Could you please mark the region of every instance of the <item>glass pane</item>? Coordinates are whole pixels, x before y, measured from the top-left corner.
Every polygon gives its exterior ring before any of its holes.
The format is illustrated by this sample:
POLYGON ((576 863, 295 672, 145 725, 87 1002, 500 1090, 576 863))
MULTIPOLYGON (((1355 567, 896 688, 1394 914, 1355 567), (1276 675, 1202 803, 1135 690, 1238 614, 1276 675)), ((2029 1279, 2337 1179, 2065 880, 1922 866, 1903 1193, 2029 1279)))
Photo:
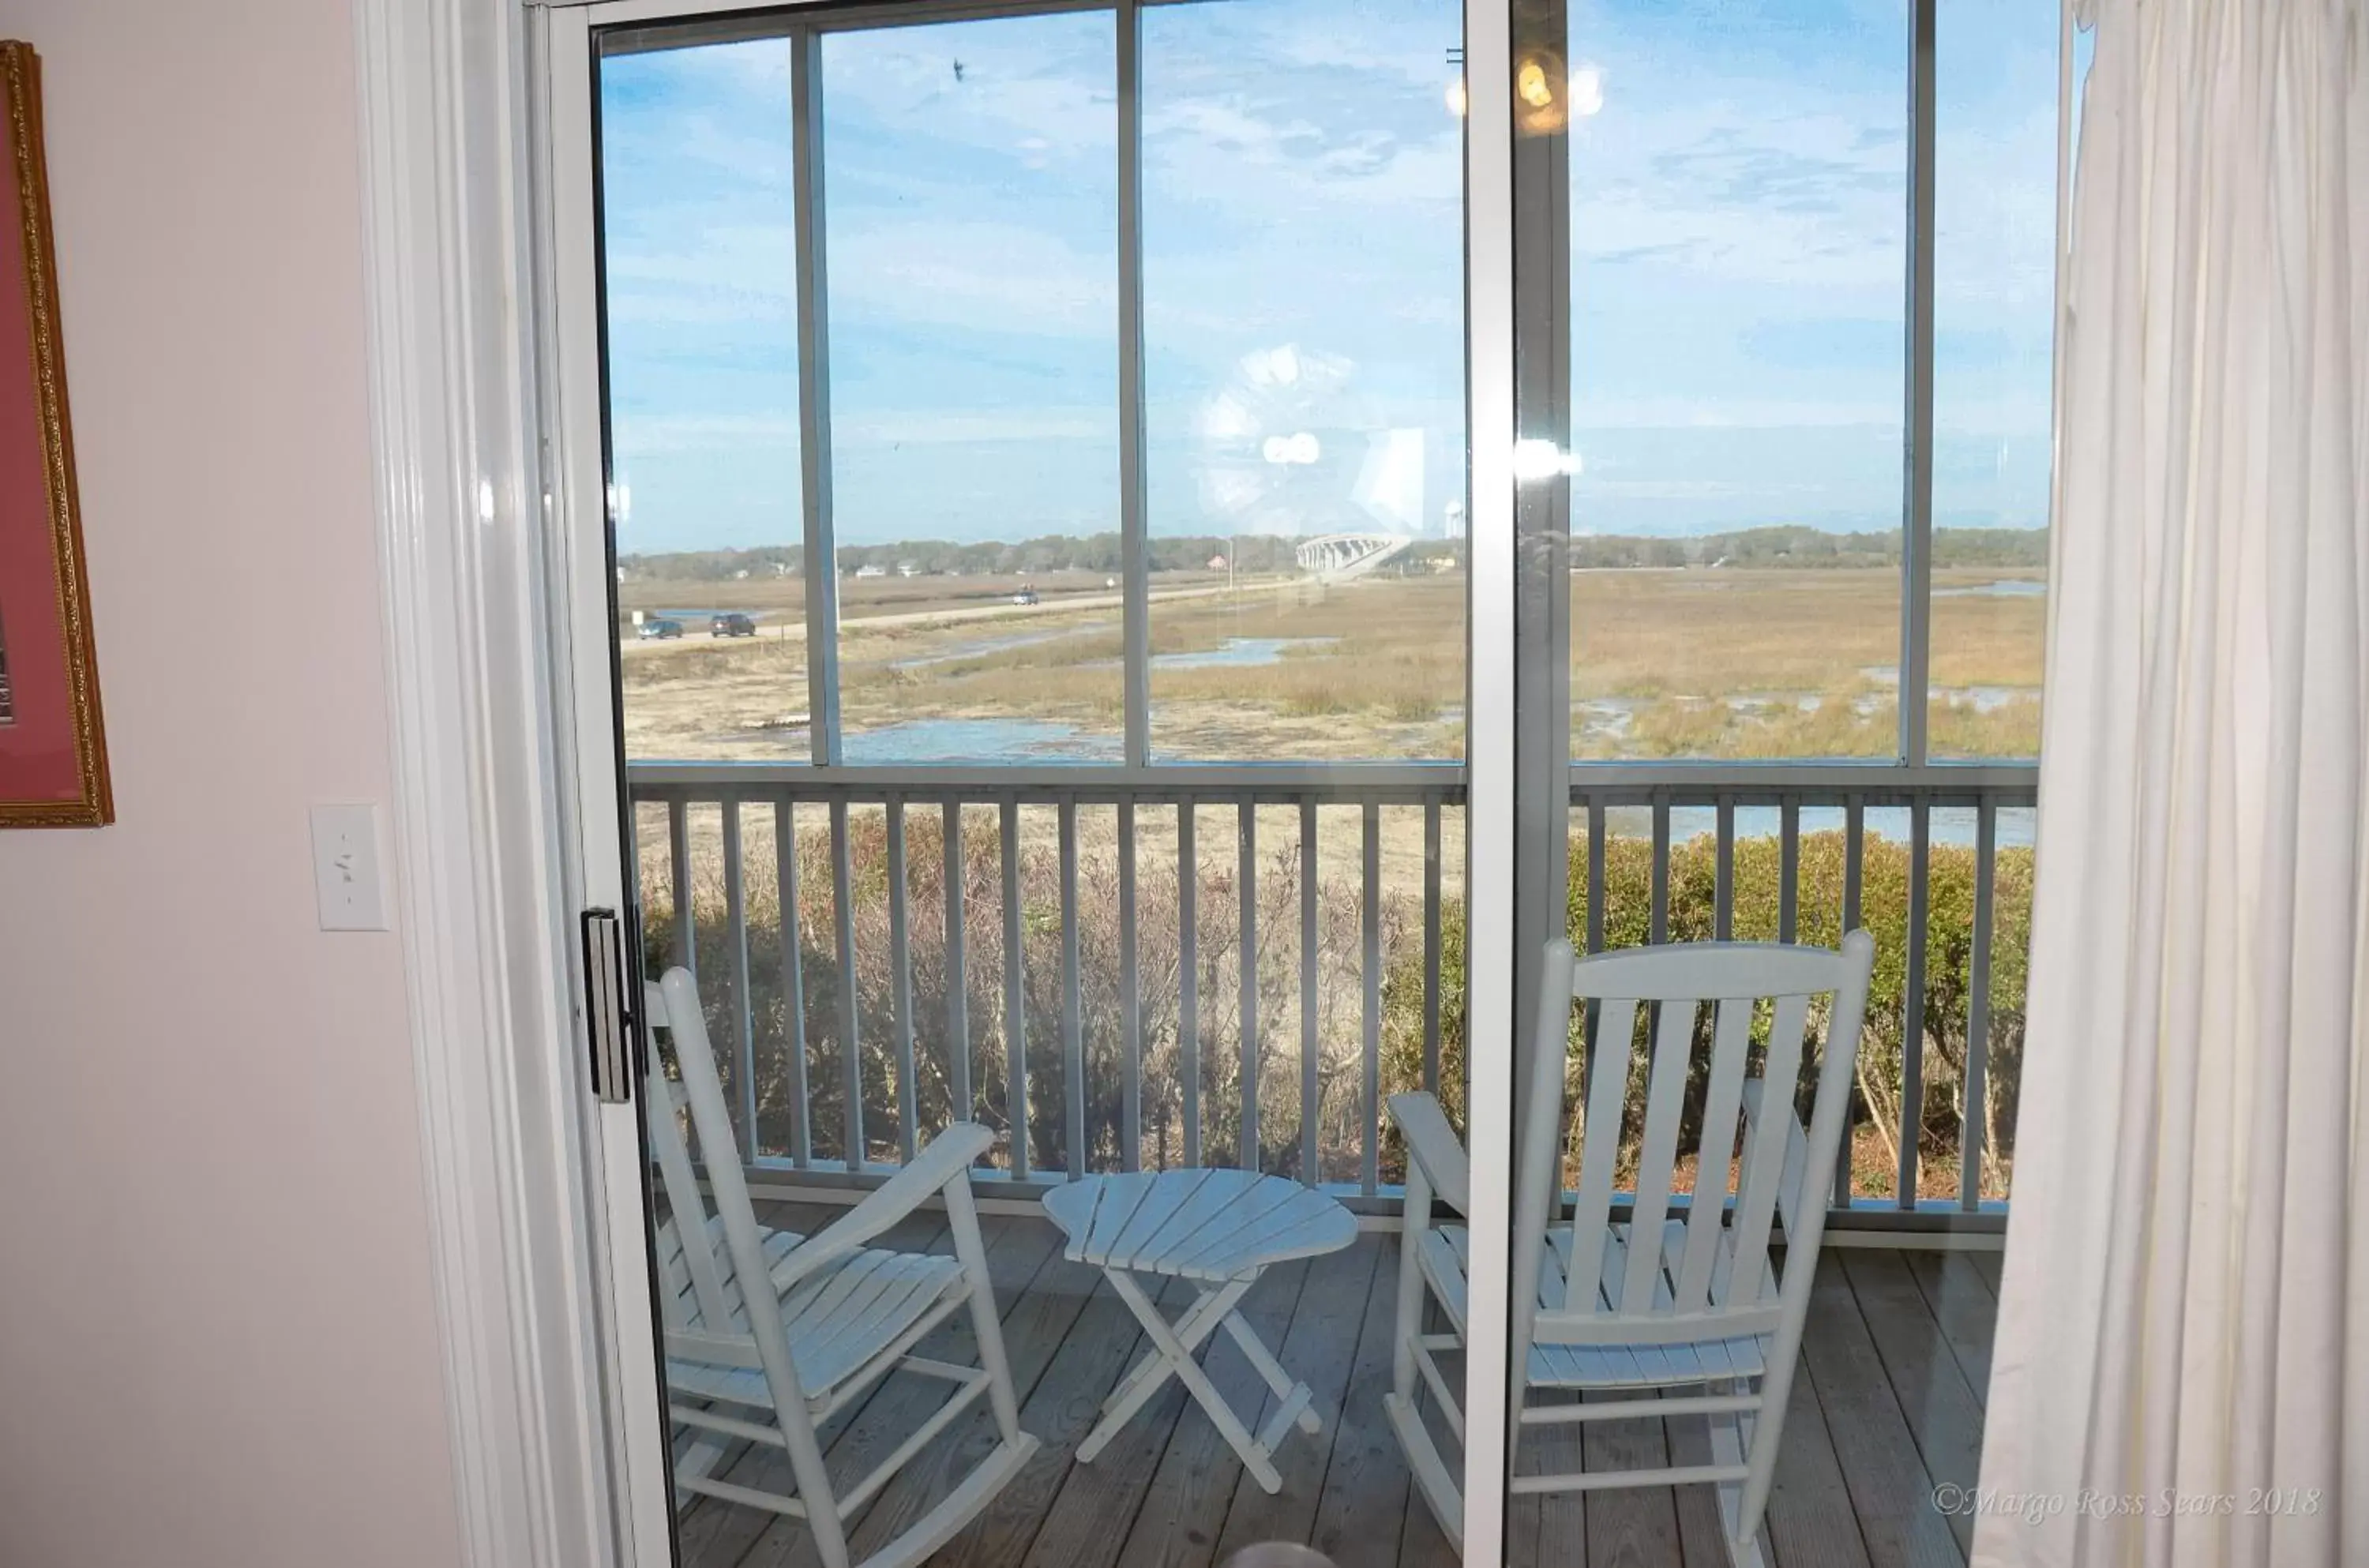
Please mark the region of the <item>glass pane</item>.
POLYGON ((610 57, 601 66, 601 167, 611 433, 617 522, 617 589, 624 740, 628 758, 807 761, 807 733, 794 252, 790 215, 789 46, 772 40, 610 57))
POLYGON ((1465 604, 1461 123, 1451 93, 1462 15, 1452 0, 1242 0, 1153 6, 1143 12, 1144 280, 1154 754, 1183 759, 1444 758, 1462 755, 1465 604))
POLYGON ((2033 757, 2038 753, 2045 613, 2051 427, 2058 11, 2054 0, 1954 0, 1939 11, 1937 41, 1934 556, 1928 749, 1933 756, 2033 757))
POLYGON ((1123 729, 1117 482, 1115 18, 1104 12, 984 20, 825 35, 822 53, 827 270, 843 749, 848 762, 1117 761, 1123 729))
POLYGON ((1571 6, 1569 32, 1573 428, 1572 750, 1577 758, 1895 755, 1905 324, 1907 17, 1905 4, 1775 6, 1745 0, 1647 8, 1581 0, 1571 6))
POLYGON ((1011 1540, 1089 1542, 1103 1562, 1164 1562, 1179 1543, 1306 1542, 1326 1555, 1447 1565, 1457 1553, 1408 1482, 1344 1489, 1393 1394, 1455 1465, 1454 1415, 1426 1391, 1461 1384, 1463 1357, 1443 1350, 1424 1387, 1392 1384, 1397 1242, 1351 1220, 1397 1215, 1411 1163, 1386 1102, 1430 1089, 1458 1127, 1467 1107, 1464 701, 1464 245, 1459 0, 1238 0, 1144 8, 1142 110, 1155 715, 1167 757, 1317 762, 1244 789, 1205 768, 1124 769, 1120 447, 1118 27, 1106 9, 891 26, 814 8, 780 13, 784 40, 666 48, 740 20, 606 34, 600 63, 611 423, 620 526, 629 808, 641 958, 672 976, 667 1017, 651 1021, 653 1286, 668 1335, 665 1458, 685 1494, 678 1555, 692 1568, 812 1555, 823 1485, 792 1477, 775 1437, 812 1399, 861 1415, 818 1424, 829 1483, 842 1488, 898 1443, 916 1456, 849 1516, 851 1556, 893 1555, 947 1497, 1008 1460, 1070 1482, 1009 1490, 941 1544, 950 1562, 1011 1540), (961 1139, 987 1192, 1046 1205, 975 1220, 961 1204, 902 1215, 821 1296, 865 1291, 863 1322, 747 1285, 844 1218, 848 1193, 961 1139), (1232 1237, 1244 1293, 1199 1390, 1127 1402, 1135 1310, 1175 1321, 1193 1299, 1187 1275, 1232 1237), (833 595, 841 768, 814 768, 802 584, 833 595), (1035 1460, 981 1401, 931 1437, 953 1384, 875 1374, 899 1353, 1008 1379, 1035 1460), (944 1317, 944 1292, 873 1289, 985 1255, 979 1310, 944 1317), (1237 1457, 1197 1398, 1263 1429, 1282 1396, 1324 1416, 1276 1422, 1270 1458, 1237 1457), (1060 1199, 1175 1219, 1132 1231, 1125 1259, 1060 1199), (809 471, 828 480, 832 561, 801 559, 809 471), (749 1347, 787 1334, 803 1388, 749 1347), (1439 761, 1383 770, 1322 765, 1333 758, 1439 761), (801 410, 801 362, 829 396, 801 410), (1145 1290, 1123 1304, 1098 1267, 1145 1290))

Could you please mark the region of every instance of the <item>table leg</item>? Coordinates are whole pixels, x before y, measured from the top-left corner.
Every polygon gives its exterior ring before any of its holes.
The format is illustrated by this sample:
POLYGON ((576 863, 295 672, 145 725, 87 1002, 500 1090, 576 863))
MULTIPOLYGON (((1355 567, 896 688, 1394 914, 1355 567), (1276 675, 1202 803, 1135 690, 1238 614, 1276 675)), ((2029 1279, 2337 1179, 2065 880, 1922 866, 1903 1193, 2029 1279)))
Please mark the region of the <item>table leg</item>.
POLYGON ((1277 1399, 1288 1402, 1297 1398, 1301 1403, 1295 1418, 1301 1430, 1312 1436, 1322 1431, 1322 1419, 1308 1402, 1311 1392, 1290 1377, 1238 1312, 1229 1312, 1223 1326, 1253 1367, 1258 1370, 1277 1399))
MULTIPOLYGON (((1103 1408, 1122 1422, 1133 1414, 1166 1378, 1168 1357, 1156 1345, 1148 1349, 1105 1401, 1103 1408)), ((1229 1315, 1227 1308, 1239 1301, 1241 1291, 1202 1290, 1175 1326, 1176 1336, 1190 1350, 1196 1351, 1216 1326, 1215 1320, 1229 1315)))
MULTIPOLYGON (((1268 1450, 1242 1422, 1193 1356, 1196 1345, 1184 1341, 1128 1272, 1114 1269, 1105 1273, 1116 1293, 1130 1307, 1162 1356, 1162 1368, 1184 1384, 1263 1489, 1273 1494, 1280 1491, 1281 1480, 1268 1450)), ((1110 1439, 1117 1425, 1133 1413, 1162 1379, 1147 1377, 1127 1408, 1110 1412, 1077 1452, 1081 1462, 1090 1461, 1110 1439)), ((1228 1315, 1253 1281, 1239 1278, 1196 1304, 1192 1312, 1199 1336, 1204 1339, 1215 1325, 1207 1319, 1228 1315), (1200 1309, 1220 1302, 1223 1307, 1207 1313, 1200 1309)))

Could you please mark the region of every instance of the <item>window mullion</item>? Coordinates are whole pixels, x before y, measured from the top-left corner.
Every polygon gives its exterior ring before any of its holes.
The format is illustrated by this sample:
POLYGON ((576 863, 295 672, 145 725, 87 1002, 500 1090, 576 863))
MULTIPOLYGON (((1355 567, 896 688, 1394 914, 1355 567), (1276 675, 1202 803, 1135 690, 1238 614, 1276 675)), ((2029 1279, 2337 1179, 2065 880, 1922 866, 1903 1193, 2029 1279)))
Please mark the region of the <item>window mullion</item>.
POLYGON ((1902 640, 1897 689, 1901 759, 1912 768, 1927 762, 1929 672, 1934 400, 1935 85, 1937 0, 1916 0, 1912 9, 1908 118, 1910 142, 1906 406, 1906 507, 1902 557, 1902 640))
POLYGON ((820 767, 841 761, 838 669, 838 611, 832 498, 826 259, 822 229, 824 193, 819 34, 803 29, 792 34, 793 198, 795 255, 801 475, 804 531, 804 583, 812 762, 820 767))
POLYGON ((1132 767, 1150 765, 1148 549, 1148 509, 1143 356, 1141 89, 1140 8, 1138 0, 1119 0, 1116 14, 1118 168, 1117 220, 1120 508, 1123 582, 1125 760, 1132 767))

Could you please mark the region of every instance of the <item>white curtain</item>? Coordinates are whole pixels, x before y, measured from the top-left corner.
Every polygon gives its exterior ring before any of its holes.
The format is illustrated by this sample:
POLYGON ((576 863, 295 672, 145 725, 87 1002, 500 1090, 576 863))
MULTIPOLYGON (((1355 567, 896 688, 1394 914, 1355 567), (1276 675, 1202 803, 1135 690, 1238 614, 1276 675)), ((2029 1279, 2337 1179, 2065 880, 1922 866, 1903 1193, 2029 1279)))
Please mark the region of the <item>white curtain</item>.
POLYGON ((2064 298, 2053 586, 2027 1050, 1974 1562, 1979 1564, 2369 1564, 2369 110, 2363 0, 2081 0, 2097 43, 2084 102, 2064 298))

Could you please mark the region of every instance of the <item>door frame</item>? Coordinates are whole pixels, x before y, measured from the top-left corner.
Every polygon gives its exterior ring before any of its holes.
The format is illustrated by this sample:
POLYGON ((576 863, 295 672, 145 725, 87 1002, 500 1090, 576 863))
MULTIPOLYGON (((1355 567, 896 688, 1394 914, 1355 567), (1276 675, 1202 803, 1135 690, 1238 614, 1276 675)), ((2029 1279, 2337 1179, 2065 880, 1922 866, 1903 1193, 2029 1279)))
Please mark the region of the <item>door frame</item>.
POLYGON ((621 1562, 612 1486, 601 1223, 582 1178, 591 1138, 578 1051, 581 998, 564 848, 571 830, 561 771, 543 516, 558 503, 541 464, 532 234, 535 15, 509 0, 353 0, 362 202, 361 251, 383 635, 393 758, 394 890, 401 932, 461 1559, 470 1568, 601 1568, 621 1562))
MULTIPOLYGON (((365 283, 383 640, 395 761, 395 858, 463 1561, 475 1568, 663 1563, 672 1518, 652 1521, 649 1449, 657 1364, 644 1258, 612 1255, 610 1209, 624 1199, 621 1124, 588 1093, 577 916, 602 869, 584 856, 592 782, 576 761, 609 696, 576 687, 563 589, 585 572, 562 524, 603 500, 584 493, 584 441, 598 454, 599 410, 568 406, 570 319, 580 355, 583 306, 553 254, 565 212, 590 215, 589 183, 572 183, 551 135, 567 104, 555 69, 586 61, 590 24, 751 8, 779 0, 353 0, 361 121, 365 283)), ((1468 74, 1469 123, 1499 130, 1466 139, 1471 626, 1505 629, 1469 647, 1468 800, 1513 789, 1514 364, 1510 19, 1506 0, 1465 0, 1466 59, 1505 66, 1468 74)), ((1513 1093, 1513 813, 1468 812, 1469 955, 1500 956, 1469 970, 1471 1135, 1478 1148, 1510 1149, 1513 1093)), ((1470 1366, 1504 1362, 1510 1161, 1474 1161, 1470 1366)), ((1467 1391, 1467 1560, 1502 1559, 1505 1381, 1478 1379, 1467 1391)))

